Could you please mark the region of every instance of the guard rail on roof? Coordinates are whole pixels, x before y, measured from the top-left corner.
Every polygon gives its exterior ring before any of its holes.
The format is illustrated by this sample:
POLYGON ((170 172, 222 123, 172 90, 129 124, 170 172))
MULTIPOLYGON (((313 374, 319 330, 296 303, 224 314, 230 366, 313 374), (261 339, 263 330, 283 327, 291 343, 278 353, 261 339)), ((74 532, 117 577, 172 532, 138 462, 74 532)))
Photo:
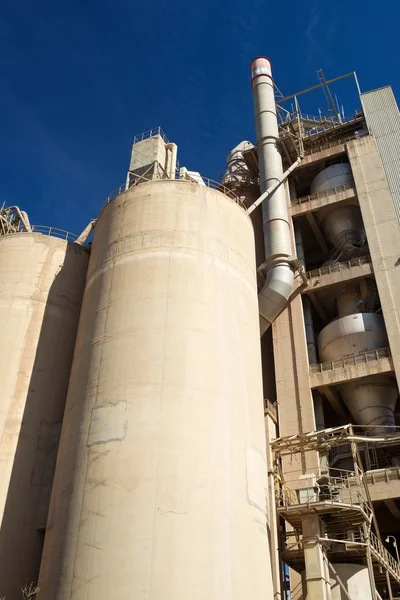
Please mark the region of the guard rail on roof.
POLYGON ((27 231, 23 228, 13 231, 6 232, 0 235, 4 236, 13 235, 23 233, 37 233, 54 237, 65 240, 71 242, 75 242, 78 237, 77 235, 62 229, 57 228, 49 226, 41 225, 31 225, 31 231, 27 231))
MULTIPOLYGON (((364 131, 359 133, 348 136, 334 141, 319 145, 312 146, 312 147, 304 150, 304 156, 314 155, 325 150, 342 146, 346 143, 355 139, 358 139, 367 135, 368 135, 368 131, 364 131)), ((345 151, 340 149, 339 153, 345 151)))
POLYGON ((137 143, 149 138, 154 137, 158 135, 162 138, 164 142, 168 144, 169 142, 168 138, 160 126, 155 128, 151 129, 144 132, 138 135, 134 136, 134 138, 133 143, 137 143))
POLYGON ((243 208, 245 208, 243 203, 239 197, 229 188, 214 180, 205 177, 201 177, 202 183, 200 183, 193 179, 169 179, 165 177, 156 177, 154 173, 153 175, 149 177, 143 176, 139 177, 136 181, 130 184, 124 183, 114 190, 106 199, 101 208, 101 210, 115 198, 121 194, 144 182, 151 182, 160 181, 174 183, 179 182, 195 186, 204 185, 207 187, 215 189, 232 199, 243 208))
POLYGON ((348 357, 333 361, 329 361, 312 365, 310 365, 309 369, 310 375, 314 374, 360 364, 364 364, 368 362, 379 360, 383 358, 388 358, 391 356, 389 348, 382 348, 384 349, 373 350, 363 353, 348 357))
POLYGON ((53 227, 41 225, 32 225, 32 232, 38 233, 55 237, 68 241, 73 242, 79 237, 72 233, 65 230, 53 227))
POLYGON ((323 266, 317 269, 312 270, 306 272, 306 276, 309 280, 315 277, 320 277, 324 275, 328 275, 332 273, 348 270, 354 267, 360 266, 366 264, 371 264, 371 257, 368 255, 360 257, 354 258, 347 261, 337 262, 330 265, 323 266))
POLYGON ((309 195, 294 199, 291 201, 291 205, 299 205, 312 202, 311 201, 320 199, 335 195, 348 189, 354 189, 354 184, 350 183, 349 184, 345 184, 328 189, 320 192, 314 193, 309 195))

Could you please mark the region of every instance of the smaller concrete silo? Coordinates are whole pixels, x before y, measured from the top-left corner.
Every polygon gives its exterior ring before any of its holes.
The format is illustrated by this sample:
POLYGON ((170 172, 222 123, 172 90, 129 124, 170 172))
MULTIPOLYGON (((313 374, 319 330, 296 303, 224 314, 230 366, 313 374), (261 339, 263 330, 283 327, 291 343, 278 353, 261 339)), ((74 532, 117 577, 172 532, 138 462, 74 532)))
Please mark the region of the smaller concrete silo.
POLYGON ((4 228, 0 239, 0 365, 1 388, 0 411, 0 596, 11 600, 21 600, 20 586, 37 581, 46 523, 48 505, 65 402, 88 261, 88 252, 83 247, 47 234, 20 231, 8 234, 4 228))

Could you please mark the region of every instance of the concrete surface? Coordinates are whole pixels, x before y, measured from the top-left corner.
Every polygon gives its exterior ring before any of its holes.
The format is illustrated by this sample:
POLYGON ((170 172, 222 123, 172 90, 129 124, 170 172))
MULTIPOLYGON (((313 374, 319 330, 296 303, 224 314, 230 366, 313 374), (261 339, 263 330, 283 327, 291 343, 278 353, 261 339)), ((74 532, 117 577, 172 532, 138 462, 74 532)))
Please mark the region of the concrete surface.
POLYGON ((53 237, 37 234, 20 233, 0 237, 0 360, 1 382, 0 423, 0 595, 8 600, 21 600, 20 587, 33 581, 37 583, 49 499, 64 408, 89 254, 81 247, 53 237))
POLYGON ((370 135, 359 140, 351 141, 346 145, 352 169, 369 246, 376 282, 379 294, 397 380, 400 381, 400 337, 399 333, 400 303, 400 232, 393 201, 380 157, 374 140, 370 135))
POLYGON ((340 189, 334 189, 305 197, 300 199, 300 202, 292 203, 289 206, 289 214, 293 217, 299 216, 326 206, 347 200, 352 200, 356 197, 356 193, 354 187, 350 187, 344 190, 340 189))
POLYGON ((317 388, 324 386, 336 385, 347 381, 351 381, 372 375, 381 374, 392 374, 394 370, 393 360, 392 357, 383 357, 368 362, 355 364, 324 371, 319 373, 312 373, 310 376, 310 383, 312 388, 317 388))
POLYGON ((241 207, 218 191, 183 181, 155 181, 140 185, 119 196, 103 210, 96 227, 69 390, 40 578, 41 600, 107 600, 112 599, 193 600, 272 600, 273 592, 266 522, 266 497, 267 479, 259 330, 253 233, 251 223, 241 207))

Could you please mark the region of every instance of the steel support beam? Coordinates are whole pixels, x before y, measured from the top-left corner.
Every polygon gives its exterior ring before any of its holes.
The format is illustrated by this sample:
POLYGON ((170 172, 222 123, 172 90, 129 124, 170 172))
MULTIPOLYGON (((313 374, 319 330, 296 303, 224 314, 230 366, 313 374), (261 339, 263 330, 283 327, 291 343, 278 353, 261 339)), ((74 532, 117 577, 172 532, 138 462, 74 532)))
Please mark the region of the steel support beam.
POLYGON ((306 212, 305 215, 315 236, 320 247, 325 254, 328 254, 328 247, 326 242, 321 232, 318 224, 314 216, 313 212, 306 212))
POLYGON ((345 420, 348 420, 348 415, 345 410, 344 405, 336 390, 329 387, 320 387, 322 388, 317 388, 319 392, 325 396, 335 411, 339 416, 345 420))

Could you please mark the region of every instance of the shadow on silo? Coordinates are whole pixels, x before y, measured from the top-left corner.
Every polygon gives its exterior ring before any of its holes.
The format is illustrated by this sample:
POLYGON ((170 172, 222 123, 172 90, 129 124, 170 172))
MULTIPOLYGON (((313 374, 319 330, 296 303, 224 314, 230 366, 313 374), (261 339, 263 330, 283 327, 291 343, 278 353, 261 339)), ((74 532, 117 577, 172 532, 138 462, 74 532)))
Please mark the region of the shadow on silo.
MULTIPOLYGON (((28 389, 19 437, 16 449, 0 532, 0 598, 4 596, 9 600, 20 600, 22 586, 31 582, 37 583, 43 546, 48 508, 66 397, 88 261, 88 251, 70 243, 66 253, 64 263, 60 268, 50 288, 43 318, 28 389)), ((33 314, 24 338, 27 346, 35 335, 33 314)), ((15 397, 18 393, 19 379, 23 387, 25 375, 22 367, 16 378, 15 397)), ((18 427, 19 419, 16 414, 13 425, 18 427)))

